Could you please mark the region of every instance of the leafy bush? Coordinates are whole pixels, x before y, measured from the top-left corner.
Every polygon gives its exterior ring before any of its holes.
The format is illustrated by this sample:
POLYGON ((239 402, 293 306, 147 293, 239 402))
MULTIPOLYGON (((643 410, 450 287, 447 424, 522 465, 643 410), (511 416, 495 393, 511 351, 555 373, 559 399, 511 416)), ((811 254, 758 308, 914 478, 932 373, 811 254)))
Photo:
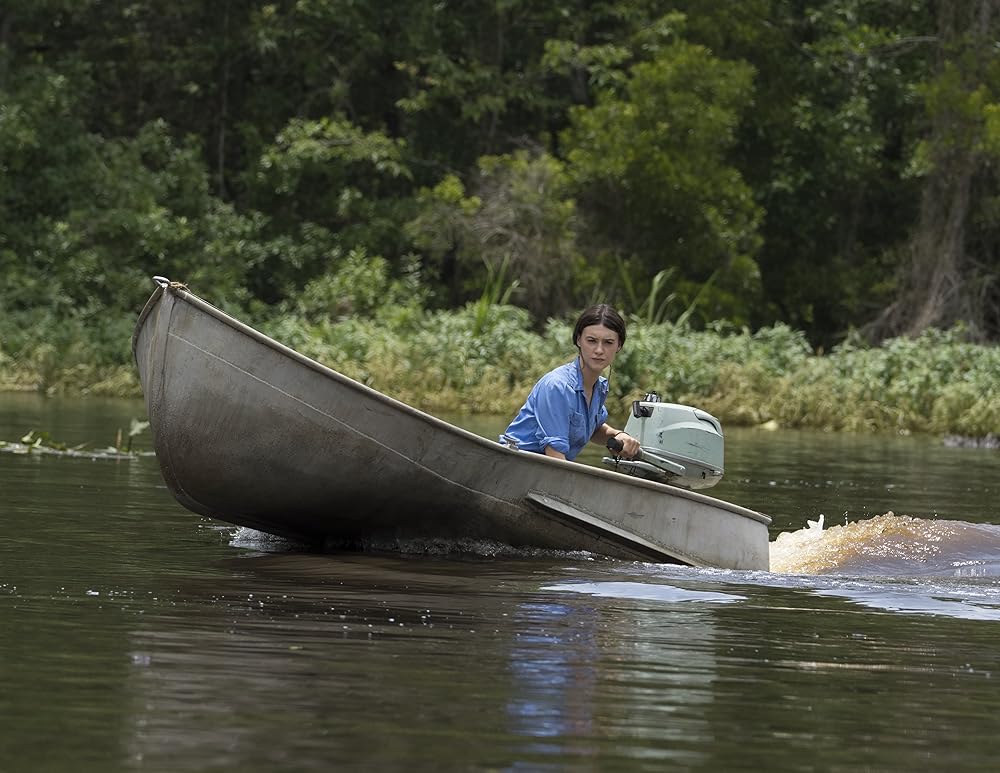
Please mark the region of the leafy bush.
MULTIPOLYGON (((628 339, 612 370, 609 409, 617 419, 625 416, 631 401, 654 389, 665 400, 696 405, 715 414, 724 424, 749 426, 771 422, 786 428, 807 427, 831 430, 954 433, 977 436, 1000 432, 1000 348, 970 343, 962 330, 929 331, 917 338, 893 339, 873 348, 852 338, 826 355, 812 353, 802 333, 781 324, 754 332, 723 328, 693 330, 681 323, 631 321, 628 339)), ((251 313, 260 329, 304 354, 397 399, 434 413, 468 412, 513 415, 535 381, 548 370, 572 358, 572 318, 550 319, 543 333, 534 332, 528 311, 501 303, 471 302, 459 310, 427 312, 418 275, 391 279, 384 264, 353 252, 332 272, 311 282, 297 300, 274 307, 254 306, 251 313)), ((47 309, 13 312, 0 310, 0 388, 114 395, 139 394, 129 344, 134 316, 81 310, 60 318, 47 309)))

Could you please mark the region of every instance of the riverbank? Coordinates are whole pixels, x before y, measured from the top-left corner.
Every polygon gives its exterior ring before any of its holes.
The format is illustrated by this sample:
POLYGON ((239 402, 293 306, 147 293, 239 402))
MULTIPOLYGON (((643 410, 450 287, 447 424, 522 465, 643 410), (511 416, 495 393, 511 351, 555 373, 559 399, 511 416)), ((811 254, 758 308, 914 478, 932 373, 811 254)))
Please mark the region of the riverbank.
MULTIPOLYGON (((724 425, 814 429, 855 432, 927 433, 978 438, 1000 433, 1000 349, 965 341, 961 331, 929 331, 916 339, 892 339, 875 348, 851 339, 828 353, 814 353, 802 333, 780 325, 756 331, 716 329, 698 331, 672 323, 650 324, 632 320, 627 344, 611 373, 610 409, 614 415, 626 416, 632 401, 653 390, 664 400, 696 405, 716 415, 724 425)), ((512 306, 469 306, 462 310, 395 317, 316 319, 287 315, 252 323, 283 343, 371 387, 428 412, 513 415, 538 376, 572 356, 570 321, 551 320, 543 333, 532 332, 525 312, 512 306)), ((28 348, 17 358, 0 352, 0 390, 124 397, 142 395, 127 349, 110 356, 77 340, 59 350, 46 342, 28 348)))

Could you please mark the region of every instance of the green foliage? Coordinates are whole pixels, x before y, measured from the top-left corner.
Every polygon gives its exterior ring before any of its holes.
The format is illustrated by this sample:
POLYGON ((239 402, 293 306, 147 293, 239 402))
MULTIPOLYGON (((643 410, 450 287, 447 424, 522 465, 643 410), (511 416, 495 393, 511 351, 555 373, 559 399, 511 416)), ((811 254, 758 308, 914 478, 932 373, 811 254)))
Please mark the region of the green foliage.
POLYGON ((322 201, 311 200, 302 204, 321 217, 310 218, 320 222, 323 217, 343 218, 351 215, 352 199, 377 194, 379 185, 395 178, 410 178, 410 172, 401 159, 404 143, 392 140, 380 132, 364 132, 343 118, 312 120, 293 119, 277 136, 274 143, 261 154, 256 172, 256 183, 281 196, 316 193, 322 201))
POLYGON ((965 208, 948 233, 961 233, 966 285, 982 316, 1000 320, 997 257, 1000 253, 1000 65, 994 51, 1000 16, 970 13, 984 4, 842 0, 804 5, 783 0, 611 0, 599 3, 359 3, 354 0, 127 3, 52 1, 6 5, 0 17, 0 364, 7 387, 134 391, 127 332, 157 273, 186 282, 201 294, 333 361, 348 358, 367 381, 402 372, 405 350, 437 315, 455 314, 473 326, 452 331, 460 343, 500 327, 513 335, 525 374, 499 376, 477 360, 449 365, 434 388, 469 390, 478 368, 501 384, 526 381, 563 350, 530 335, 593 300, 611 300, 634 310, 637 340, 651 349, 628 347, 615 374, 618 400, 655 382, 673 394, 708 395, 747 420, 768 416, 838 427, 843 403, 866 404, 861 423, 934 427, 991 415, 963 380, 924 387, 893 376, 891 411, 870 385, 850 387, 825 364, 847 356, 833 347, 897 299, 924 204, 937 198, 929 174, 964 159, 971 164, 965 208), (834 353, 787 366, 799 381, 776 382, 762 334, 796 353, 805 339, 834 353), (739 404, 719 384, 767 395, 739 404), (508 317, 506 301, 528 311, 528 319, 508 317))
POLYGON ((133 139, 109 140, 86 131, 76 114, 82 95, 70 79, 38 68, 15 82, 15 89, 0 97, 7 107, 0 111, 0 162, 20 183, 4 187, 0 197, 0 218, 13 224, 0 240, 0 279, 5 287, 4 307, 12 310, 45 308, 56 314, 133 310, 147 289, 150 274, 170 274, 194 281, 209 277, 222 293, 238 293, 243 277, 238 255, 239 239, 253 236, 254 225, 209 194, 204 167, 197 146, 175 144, 163 120, 144 126, 133 139), (216 248, 206 257, 205 245, 216 248))
POLYGON ((569 182, 563 164, 552 156, 518 151, 511 155, 480 157, 472 195, 467 196, 465 186, 455 176, 448 176, 432 189, 423 189, 419 195, 419 213, 406 227, 416 246, 425 252, 437 270, 439 279, 450 285, 449 301, 453 305, 474 298, 499 272, 511 276, 519 291, 513 296, 539 320, 551 313, 563 313, 570 305, 572 275, 564 269, 579 259, 576 237, 576 206, 569 194, 569 182))
POLYGON ((492 265, 487 265, 487 279, 481 297, 470 305, 474 318, 472 335, 478 338, 486 335, 494 326, 495 309, 499 306, 504 307, 508 305, 511 295, 517 287, 517 280, 507 283, 507 274, 509 261, 505 259, 499 268, 495 269, 492 265))
POLYGON ((573 77, 575 73, 586 72, 587 87, 596 92, 618 92, 627 84, 627 67, 633 56, 630 47, 608 43, 593 45, 582 45, 576 41, 556 39, 546 40, 544 53, 541 60, 542 66, 553 73, 569 78, 573 77))
MULTIPOLYGON (((623 95, 608 92, 599 95, 595 106, 571 110, 572 126, 564 136, 569 163, 591 222, 622 252, 636 256, 633 262, 642 277, 653 277, 663 266, 676 268, 681 276, 700 285, 719 268, 724 276, 730 266, 751 261, 760 243, 756 231, 760 214, 738 170, 726 158, 735 143, 739 117, 750 101, 754 69, 744 63, 723 61, 703 47, 679 41, 661 48, 654 59, 634 65, 623 95)), ((713 315, 747 319, 755 297, 752 293, 728 295, 724 308, 721 295, 711 300, 713 315)))
MULTIPOLYGON (((1000 349, 966 342, 961 330, 929 333, 917 339, 895 339, 878 348, 854 341, 826 355, 815 354, 802 333, 781 325, 758 330, 698 330, 670 323, 648 324, 633 319, 627 343, 610 372, 612 413, 623 418, 632 400, 653 389, 664 399, 703 407, 729 425, 754 425, 772 422, 780 426, 853 431, 959 433, 979 436, 1000 430, 1000 349)), ((537 377, 571 357, 571 319, 552 319, 543 334, 532 333, 525 311, 512 306, 494 305, 484 330, 475 303, 455 312, 438 311, 409 333, 394 333, 382 325, 351 318, 324 329, 326 346, 312 351, 323 361, 386 393, 428 410, 513 413, 537 377)))
POLYGON ((716 4, 713 11, 701 4, 688 3, 691 36, 725 46, 734 55, 751 61, 758 70, 753 109, 745 114, 738 163, 766 214, 761 225, 762 248, 756 256, 765 304, 758 304, 749 320, 753 326, 779 319, 806 330, 812 342, 828 346, 892 301, 893 267, 905 261, 905 251, 894 252, 904 241, 919 207, 919 190, 905 177, 905 164, 923 124, 914 87, 926 76, 935 52, 931 37, 937 31, 927 3, 890 4, 843 0, 811 5, 800 15, 791 3, 755 0, 745 3, 716 4), (756 23, 764 14, 772 23, 756 23))
POLYGON ((389 342, 407 339, 421 328, 427 296, 418 268, 412 264, 401 277, 391 278, 387 261, 378 256, 369 257, 363 250, 353 250, 335 264, 331 271, 309 282, 296 298, 287 300, 268 313, 260 328, 266 333, 306 355, 366 382, 370 377, 365 363, 372 351, 387 347, 389 342))
MULTIPOLYGON (((670 320, 672 310, 679 307, 682 300, 680 292, 676 290, 663 294, 666 287, 678 270, 674 267, 661 271, 654 276, 650 284, 646 297, 640 300, 638 294, 634 288, 634 282, 626 263, 619 261, 621 282, 630 306, 638 310, 631 316, 647 325, 656 325, 670 320)), ((684 327, 698 309, 703 300, 710 292, 713 284, 719 273, 718 268, 694 295, 693 299, 679 313, 673 321, 678 326, 684 327)), ((690 287, 691 283, 681 283, 690 287)))
POLYGON ((398 4, 398 23, 407 31, 399 53, 393 52, 394 75, 401 78, 403 92, 395 102, 416 155, 446 172, 472 170, 481 156, 501 154, 532 140, 544 141, 544 135, 564 124, 564 110, 573 97, 541 62, 548 39, 586 35, 589 27, 621 28, 617 18, 622 3, 593 9, 584 19, 562 3, 539 3, 528 0, 506 0, 502 3, 461 5, 433 3, 398 4))
POLYGON ((572 307, 572 272, 565 269, 576 264, 580 256, 577 241, 577 210, 564 164, 548 154, 533 155, 520 151, 510 156, 481 157, 476 192, 482 204, 471 217, 471 227, 477 238, 480 254, 491 272, 496 273, 501 267, 512 275, 518 287, 517 300, 538 320, 572 307))
POLYGON ((665 269, 657 273, 650 284, 647 296, 640 301, 638 294, 634 288, 633 280, 624 262, 619 261, 622 282, 630 306, 637 310, 633 316, 649 325, 662 323, 668 320, 668 313, 671 306, 677 299, 677 292, 670 292, 664 297, 660 296, 667 283, 677 271, 676 267, 665 269))
POLYGON ((827 355, 776 362, 779 369, 768 374, 755 356, 744 365, 727 366, 723 382, 732 392, 715 391, 702 405, 721 417, 752 424, 770 421, 786 427, 812 427, 830 430, 958 433, 979 436, 999 430, 1000 395, 994 386, 1000 371, 1000 353, 996 348, 965 342, 963 330, 931 331, 915 339, 892 339, 877 348, 855 342, 847 343, 827 355))
POLYGON ((465 277, 474 258, 478 258, 478 241, 471 223, 482 206, 482 200, 476 195, 467 196, 465 184, 455 175, 448 174, 432 188, 422 188, 417 192, 415 212, 411 220, 404 225, 405 231, 415 248, 421 252, 424 262, 437 284, 446 290, 448 303, 455 304, 466 298, 465 277))
MULTIPOLYGON (((437 351, 436 361, 429 362, 428 375, 447 394, 460 394, 463 400, 454 407, 462 409, 464 403, 484 403, 509 398, 508 390, 524 378, 522 369, 544 360, 539 357, 536 336, 529 332, 530 319, 524 310, 510 306, 494 306, 484 320, 475 303, 455 312, 439 312, 430 319, 415 340, 414 352, 437 351), (503 389, 504 393, 498 395, 498 389, 503 389), (481 389, 482 395, 474 394, 481 389)), ((418 365, 411 359, 411 372, 418 365)))
POLYGON ((268 285, 269 292, 260 286, 261 293, 273 301, 293 294, 312 277, 323 272, 329 254, 346 253, 358 247, 379 254, 386 250, 399 251, 402 233, 398 220, 406 215, 398 198, 408 191, 411 174, 404 160, 405 142, 392 139, 381 132, 367 132, 340 117, 315 120, 292 119, 262 152, 253 173, 246 176, 249 197, 254 206, 269 212, 268 232, 274 235, 275 247, 255 270, 255 283, 268 285))
POLYGON ((132 361, 129 343, 134 321, 133 315, 93 315, 74 314, 58 317, 49 309, 0 314, 0 338, 4 343, 5 354, 0 355, 0 388, 39 391, 50 394, 60 393, 129 396, 137 394, 138 383, 132 361))
POLYGON ((307 320, 315 322, 331 317, 340 318, 351 316, 371 317, 381 310, 407 304, 421 307, 426 298, 415 269, 402 279, 395 280, 390 277, 388 261, 379 256, 368 256, 363 248, 350 251, 342 260, 335 263, 335 269, 310 281, 299 296, 285 305, 307 320))
POLYGON ((984 107, 983 115, 984 119, 984 135, 982 144, 985 151, 991 156, 996 159, 1000 159, 1000 104, 990 104, 984 107))
POLYGON ((726 373, 736 365, 764 380, 773 379, 794 369, 808 358, 810 349, 802 333, 780 325, 773 328, 764 328, 752 334, 745 329, 735 332, 712 330, 693 330, 685 324, 668 323, 649 325, 633 324, 629 332, 627 347, 616 362, 615 372, 621 377, 620 396, 627 403, 643 392, 654 390, 666 399, 678 402, 702 403, 727 381, 726 373))

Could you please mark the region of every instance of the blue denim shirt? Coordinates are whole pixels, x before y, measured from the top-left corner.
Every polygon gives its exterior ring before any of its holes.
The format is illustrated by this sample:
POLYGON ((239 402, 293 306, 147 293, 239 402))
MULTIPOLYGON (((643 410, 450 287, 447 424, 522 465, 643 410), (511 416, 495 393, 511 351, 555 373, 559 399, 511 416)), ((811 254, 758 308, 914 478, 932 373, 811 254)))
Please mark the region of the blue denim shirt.
POLYGON ((607 378, 600 377, 595 385, 591 403, 588 407, 584 391, 581 365, 578 359, 550 371, 535 384, 522 408, 506 430, 505 435, 515 439, 518 449, 542 453, 547 445, 564 454, 570 461, 575 458, 597 430, 607 420, 608 414, 605 404, 609 388, 607 378))

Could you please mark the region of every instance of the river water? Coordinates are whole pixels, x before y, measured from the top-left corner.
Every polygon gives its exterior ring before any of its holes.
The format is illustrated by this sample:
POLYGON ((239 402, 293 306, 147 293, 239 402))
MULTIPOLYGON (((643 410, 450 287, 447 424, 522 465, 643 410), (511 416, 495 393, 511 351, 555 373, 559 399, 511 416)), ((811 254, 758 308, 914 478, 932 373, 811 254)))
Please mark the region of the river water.
MULTIPOLYGON (((190 514, 171 500, 151 456, 119 461, 0 453, 0 768, 3 772, 417 770, 704 770, 887 771, 992 769, 1000 745, 1000 453, 944 447, 937 439, 729 430, 725 478, 712 494, 772 514, 772 572, 733 572, 620 561, 579 554, 434 556, 319 555, 190 514)), ((33 428, 65 442, 107 446, 143 412, 141 402, 0 395, 0 440, 16 440, 33 428)), ((465 426, 492 437, 502 420, 468 419, 465 426)))

